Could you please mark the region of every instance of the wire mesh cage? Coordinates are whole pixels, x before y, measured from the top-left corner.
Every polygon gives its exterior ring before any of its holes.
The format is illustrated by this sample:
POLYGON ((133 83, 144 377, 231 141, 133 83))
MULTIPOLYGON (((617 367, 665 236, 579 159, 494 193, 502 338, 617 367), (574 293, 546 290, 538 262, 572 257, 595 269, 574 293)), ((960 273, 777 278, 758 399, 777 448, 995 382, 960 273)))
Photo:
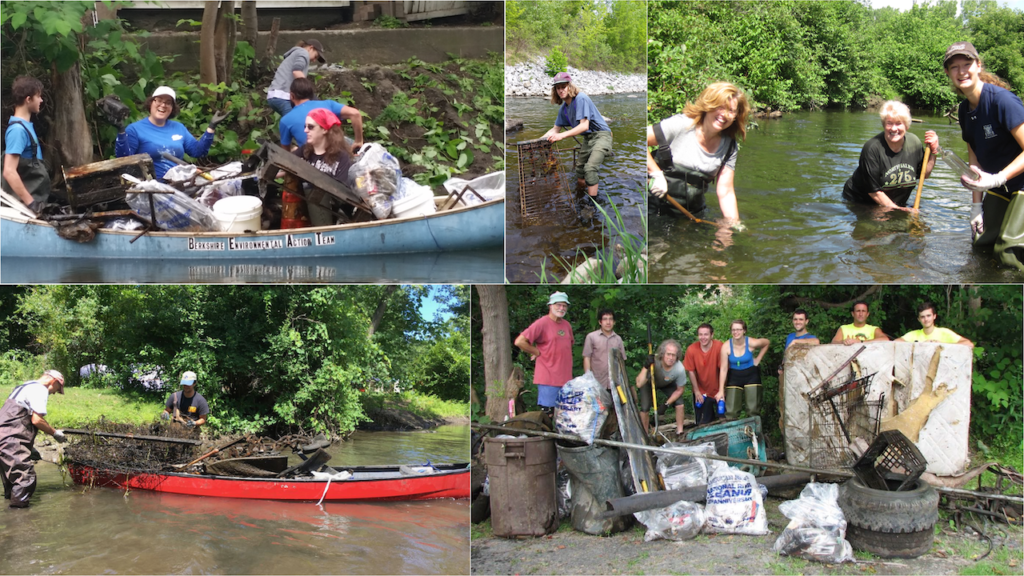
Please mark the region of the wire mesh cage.
POLYGON ((844 382, 837 384, 830 383, 814 390, 807 395, 810 405, 811 428, 810 443, 810 465, 816 468, 837 470, 850 467, 858 457, 850 447, 854 440, 860 437, 870 444, 878 434, 884 395, 870 399, 870 385, 876 373, 862 376, 853 375, 844 382))
POLYGON ((568 179, 561 168, 569 162, 574 166, 578 147, 559 149, 544 138, 516 143, 519 157, 519 192, 521 212, 524 222, 551 222, 577 216, 577 208, 568 179))

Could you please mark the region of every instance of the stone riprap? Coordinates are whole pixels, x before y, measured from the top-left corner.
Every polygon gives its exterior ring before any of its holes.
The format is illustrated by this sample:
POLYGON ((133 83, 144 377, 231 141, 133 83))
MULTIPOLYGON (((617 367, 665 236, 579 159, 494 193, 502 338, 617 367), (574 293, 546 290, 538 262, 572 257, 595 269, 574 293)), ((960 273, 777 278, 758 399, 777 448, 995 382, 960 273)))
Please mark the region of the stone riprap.
MULTIPOLYGON (((570 66, 568 71, 575 85, 588 95, 619 93, 645 93, 647 89, 647 78, 645 74, 624 74, 607 72, 579 70, 570 66)), ((551 78, 544 71, 543 59, 505 67, 505 92, 508 97, 550 96, 551 78)))

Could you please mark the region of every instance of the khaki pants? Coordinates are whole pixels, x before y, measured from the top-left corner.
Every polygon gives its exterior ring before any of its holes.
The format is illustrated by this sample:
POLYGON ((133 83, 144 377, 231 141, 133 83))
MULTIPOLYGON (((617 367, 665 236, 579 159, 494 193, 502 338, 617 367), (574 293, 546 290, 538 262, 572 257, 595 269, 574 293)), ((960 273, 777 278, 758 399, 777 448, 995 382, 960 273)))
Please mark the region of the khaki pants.
POLYGON ((598 172, 606 156, 612 152, 613 137, 611 131, 598 131, 582 136, 581 147, 576 166, 576 177, 585 179, 587 186, 597 185, 599 181, 598 172))

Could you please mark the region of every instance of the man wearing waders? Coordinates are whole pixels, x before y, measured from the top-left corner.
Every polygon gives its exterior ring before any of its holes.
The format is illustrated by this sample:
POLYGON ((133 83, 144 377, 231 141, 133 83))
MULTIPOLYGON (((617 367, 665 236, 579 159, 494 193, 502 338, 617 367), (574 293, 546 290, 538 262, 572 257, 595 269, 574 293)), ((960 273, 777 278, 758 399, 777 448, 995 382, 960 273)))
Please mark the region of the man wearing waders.
POLYGON ((3 483, 5 499, 10 500, 10 508, 26 508, 36 487, 36 476, 32 460, 33 444, 38 429, 50 434, 59 442, 64 442, 66 438, 62 430, 56 430, 45 421, 48 396, 54 393, 64 394, 63 387, 64 379, 60 372, 49 369, 37 380, 27 382, 15 388, 0 409, 0 473, 3 483))

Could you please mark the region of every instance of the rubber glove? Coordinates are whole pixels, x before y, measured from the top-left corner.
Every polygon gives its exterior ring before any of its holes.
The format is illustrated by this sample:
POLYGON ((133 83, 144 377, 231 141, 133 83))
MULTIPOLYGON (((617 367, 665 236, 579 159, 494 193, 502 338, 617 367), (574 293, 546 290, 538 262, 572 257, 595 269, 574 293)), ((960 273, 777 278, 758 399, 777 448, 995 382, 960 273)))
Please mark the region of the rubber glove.
POLYGON ((743 222, 738 221, 729 227, 736 232, 742 232, 746 231, 747 227, 741 223, 743 222))
POLYGON ((219 111, 214 114, 208 126, 209 130, 215 130, 216 128, 222 121, 226 119, 229 114, 229 111, 219 111))
POLYGON ((970 223, 972 231, 972 238, 976 238, 984 233, 984 227, 982 207, 982 203, 972 203, 971 210, 971 218, 970 223))
POLYGON ((976 192, 981 192, 1001 187, 1006 184, 1007 179, 999 173, 991 174, 981 171, 975 166, 970 167, 979 177, 975 180, 968 179, 966 176, 961 176, 961 180, 964 186, 976 192))
POLYGON ((650 367, 655 363, 655 356, 653 355, 648 355, 646 364, 645 366, 649 368, 650 367))
POLYGON ((186 420, 185 422, 185 426, 188 428, 194 428, 195 424, 195 422, 191 420, 186 420))
POLYGON ((41 207, 41 203, 38 201, 33 200, 35 201, 30 202, 27 207, 33 212, 37 214, 40 212, 41 207))
POLYGON ((662 171, 659 171, 649 174, 650 182, 650 190, 652 194, 659 198, 663 199, 666 195, 668 191, 667 188, 667 182, 662 171))
POLYGON ((58 441, 59 443, 63 443, 67 440, 63 430, 57 430, 56 429, 53 435, 54 439, 58 441))
POLYGON ((166 412, 162 412, 160 416, 161 420, 165 420, 165 421, 170 419, 170 415, 169 413, 165 411, 166 412))

